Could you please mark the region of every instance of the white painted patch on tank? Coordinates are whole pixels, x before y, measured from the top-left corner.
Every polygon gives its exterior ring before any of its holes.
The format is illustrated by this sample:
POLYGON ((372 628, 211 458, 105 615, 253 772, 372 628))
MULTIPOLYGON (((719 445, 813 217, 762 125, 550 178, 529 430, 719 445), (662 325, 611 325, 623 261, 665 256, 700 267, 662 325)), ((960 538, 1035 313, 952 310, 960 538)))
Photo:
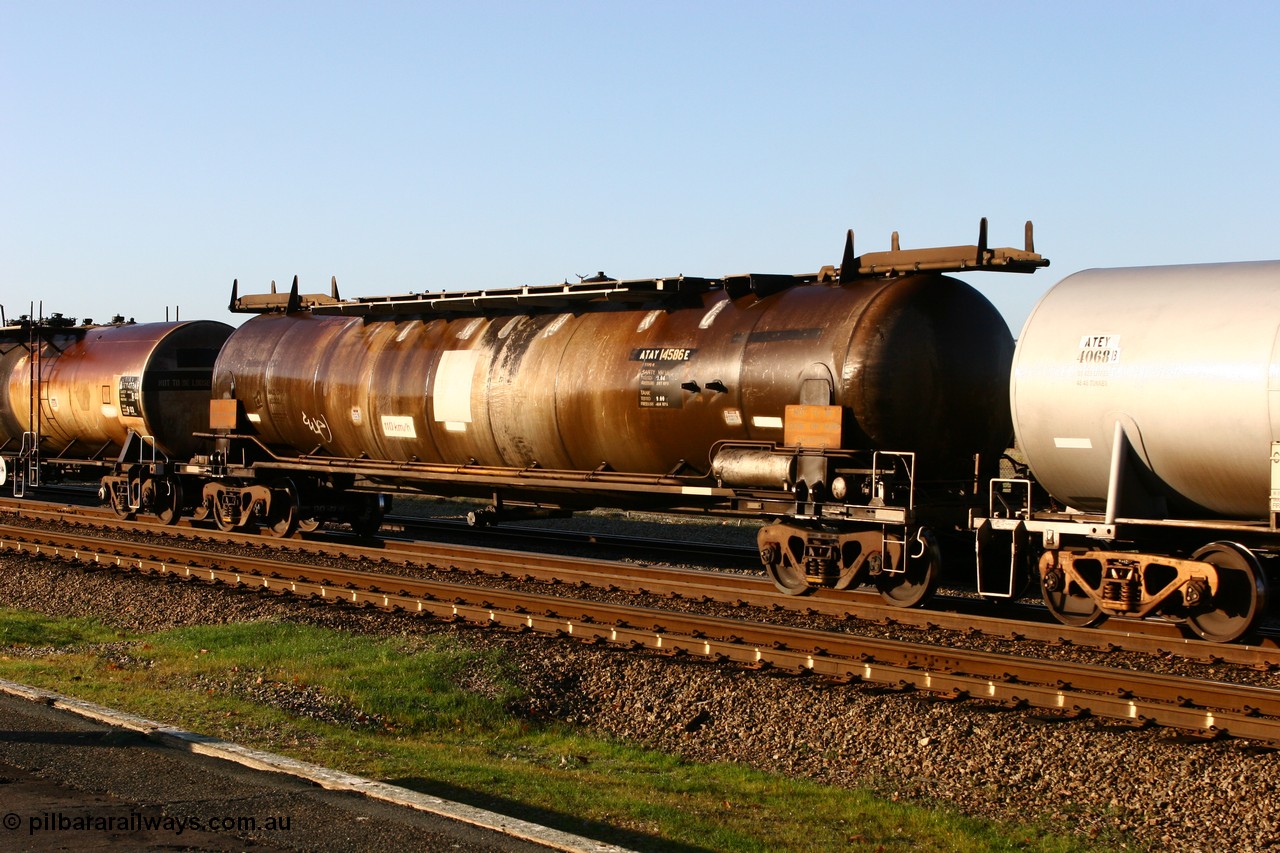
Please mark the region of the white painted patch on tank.
POLYGON ((1081 438, 1069 437, 1055 437, 1054 440, 1055 447, 1061 449, 1092 449, 1092 443, 1090 439, 1086 437, 1081 438))
POLYGON ((774 416, 754 416, 752 419, 753 426, 760 428, 772 428, 779 429, 783 428, 783 418, 774 416))
POLYGON ((471 320, 457 336, 457 340, 468 340, 474 334, 476 330, 484 320, 481 316, 471 320))
POLYGON ((434 408, 434 417, 436 422, 472 423, 471 396, 474 372, 480 352, 472 350, 451 350, 442 353, 433 385, 432 393, 434 408))
POLYGON ((499 332, 498 337, 500 339, 505 339, 513 331, 515 327, 526 318, 522 315, 518 315, 511 318, 502 328, 499 332))

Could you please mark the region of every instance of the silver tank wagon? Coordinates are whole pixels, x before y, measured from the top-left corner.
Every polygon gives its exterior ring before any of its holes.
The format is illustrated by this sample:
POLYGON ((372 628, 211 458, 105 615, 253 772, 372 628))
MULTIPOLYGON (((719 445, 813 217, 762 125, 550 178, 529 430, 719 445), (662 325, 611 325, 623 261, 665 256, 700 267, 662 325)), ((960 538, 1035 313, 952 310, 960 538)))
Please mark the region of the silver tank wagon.
POLYGON ((1124 485, 1119 514, 1154 518, 1170 514, 1261 519, 1268 517, 1273 441, 1280 440, 1280 261, 1261 262, 1086 270, 1065 278, 1044 296, 1024 326, 1017 345, 1011 380, 1011 404, 1017 443, 1040 484, 1061 503, 1080 510, 1101 511, 1106 508, 1118 424, 1134 468, 1124 485))
POLYGON ((1280 537, 1280 477, 1280 261, 1086 270, 1063 279, 1042 298, 1022 330, 1013 361, 1010 394, 1016 440, 1033 476, 993 481, 988 517, 974 519, 981 573, 1011 554, 1005 588, 1012 592, 1027 569, 1038 575, 1045 603, 1061 622, 1089 626, 1105 618, 1159 616, 1186 624, 1202 638, 1226 643, 1249 635, 1266 614, 1280 537), (1034 484, 1049 494, 1042 502, 1034 484))

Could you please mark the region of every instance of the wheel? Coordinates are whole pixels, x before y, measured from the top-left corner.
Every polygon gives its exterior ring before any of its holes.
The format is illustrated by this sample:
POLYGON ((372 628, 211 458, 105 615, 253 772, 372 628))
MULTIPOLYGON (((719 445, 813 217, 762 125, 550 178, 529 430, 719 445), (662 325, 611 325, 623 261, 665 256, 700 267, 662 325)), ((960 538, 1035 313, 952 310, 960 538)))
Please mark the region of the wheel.
MULTIPOLYGON (((1069 581, 1056 563, 1047 570, 1042 572, 1040 577, 1042 598, 1053 616, 1062 624, 1074 627, 1091 627, 1099 623, 1105 615, 1092 598, 1074 581, 1069 581)), ((1098 582, 1101 575, 1101 566, 1094 561, 1081 560, 1075 563, 1076 571, 1085 576, 1093 566, 1097 566, 1098 582)), ((1085 581, 1092 580, 1086 576, 1085 581)))
POLYGON ((1250 633, 1255 629, 1265 611, 1268 591, 1265 576, 1256 557, 1241 545, 1230 542, 1213 542, 1192 554, 1192 559, 1209 563, 1218 570, 1218 593, 1201 608, 1189 608, 1188 623, 1194 632, 1205 640, 1224 643, 1233 642, 1250 633))
POLYGON ((274 484, 271 489, 271 503, 266 522, 261 529, 266 535, 279 538, 291 537, 299 528, 300 503, 297 489, 293 482, 287 479, 274 484))
POLYGON ((169 478, 149 479, 143 486, 144 505, 149 506, 160 521, 167 525, 176 524, 181 517, 183 498, 182 488, 179 480, 169 478))
POLYGON ((882 598, 892 605, 905 608, 918 606, 928 599, 936 590, 941 574, 941 554, 934 535, 926 528, 917 529, 915 537, 904 546, 907 552, 904 572, 882 572, 876 576, 876 585, 882 598))
MULTIPOLYGON (((760 556, 766 572, 775 585, 781 592, 791 595, 802 595, 811 591, 811 587, 805 575, 803 567, 795 558, 790 548, 785 548, 774 541, 760 545, 760 556)), ((803 542, 799 545, 803 553, 803 542)))

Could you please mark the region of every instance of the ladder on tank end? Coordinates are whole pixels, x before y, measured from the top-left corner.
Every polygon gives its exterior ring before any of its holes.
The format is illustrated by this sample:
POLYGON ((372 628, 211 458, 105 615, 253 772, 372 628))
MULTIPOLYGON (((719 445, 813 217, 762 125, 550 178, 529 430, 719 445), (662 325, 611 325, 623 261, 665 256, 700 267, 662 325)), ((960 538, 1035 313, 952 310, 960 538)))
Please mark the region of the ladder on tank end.
MULTIPOLYGON (((36 433, 28 431, 23 433, 18 455, 14 458, 13 479, 13 495, 17 498, 25 497, 26 487, 38 488, 40 484, 40 465, 39 442, 36 433)), ((0 485, 5 475, 3 460, 0 460, 0 485)))
POLYGON ((160 468, 167 466, 169 459, 156 445, 154 436, 139 433, 130 428, 128 434, 115 463, 115 470, 128 472, 126 490, 125 505, 129 511, 136 512, 142 508, 143 500, 143 485, 149 474, 154 474, 160 468))

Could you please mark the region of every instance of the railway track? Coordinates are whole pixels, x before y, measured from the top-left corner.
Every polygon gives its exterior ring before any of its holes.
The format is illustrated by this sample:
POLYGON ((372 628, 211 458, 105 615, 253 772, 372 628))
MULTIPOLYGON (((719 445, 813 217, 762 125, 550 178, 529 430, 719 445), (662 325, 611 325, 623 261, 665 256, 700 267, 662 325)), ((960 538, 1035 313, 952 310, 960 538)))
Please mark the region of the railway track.
MULTIPOLYGON (((842 620, 854 619, 889 627, 955 631, 969 637, 1048 643, 1109 652, 1119 651, 1180 658, 1206 664, 1224 663, 1270 671, 1280 669, 1280 637, 1273 631, 1262 633, 1253 644, 1218 644, 1186 636, 1178 624, 1157 620, 1112 620, 1094 628, 1074 628, 1060 624, 1041 606, 1015 602, 1000 604, 964 596, 938 596, 929 609, 909 609, 889 605, 875 592, 859 590, 818 590, 801 597, 783 594, 763 576, 591 559, 525 551, 505 553, 491 548, 396 538, 372 540, 322 532, 288 540, 222 532, 192 525, 167 526, 145 521, 120 522, 110 510, 85 506, 63 507, 0 500, 0 517, 7 512, 118 531, 122 535, 159 535, 195 545, 215 541, 271 551, 295 552, 325 558, 350 558, 374 564, 400 564, 492 578, 495 582, 526 581, 562 585, 607 593, 623 592, 826 617, 842 620)), ((612 545, 648 545, 648 539, 610 536, 612 545)), ((453 531, 476 532, 454 523, 444 528, 453 531)), ((583 534, 576 540, 581 544, 597 534, 583 534)), ((419 531, 406 528, 399 533, 413 534, 419 531)))
MULTIPOLYGON (((716 564, 733 564, 756 566, 759 562, 758 549, 753 545, 739 545, 703 542, 685 539, 622 535, 613 533, 538 528, 517 524, 475 526, 460 518, 397 514, 389 514, 383 519, 382 530, 397 536, 431 540, 441 536, 474 538, 480 534, 491 543, 501 543, 518 548, 531 545, 571 545, 638 550, 649 555, 665 555, 685 561, 693 559, 709 561, 716 564)), ((73 485, 42 486, 43 498, 26 497, 22 501, 0 497, 0 509, 23 510, 41 502, 55 506, 64 505, 75 506, 84 516, 114 520, 118 517, 111 511, 101 506, 96 488, 73 485), (49 501, 50 496, 64 498, 63 502, 49 501)), ((174 529, 211 530, 212 524, 193 524, 190 519, 181 519, 174 529)))
MULTIPOLYGON (((902 690, 915 690, 958 701, 968 700, 1045 711, 1058 718, 1105 717, 1136 726, 1156 725, 1197 732, 1206 737, 1233 736, 1280 746, 1280 690, 1106 667, 893 640, 581 599, 571 599, 448 581, 292 562, 285 552, 248 556, 201 551, 169 544, 126 543, 94 533, 41 532, 0 525, 0 553, 19 553, 159 576, 218 583, 279 594, 420 615, 481 626, 531 632, 715 663, 793 672, 902 690)), ((515 572, 530 555, 490 552, 495 567, 504 561, 515 572)))

